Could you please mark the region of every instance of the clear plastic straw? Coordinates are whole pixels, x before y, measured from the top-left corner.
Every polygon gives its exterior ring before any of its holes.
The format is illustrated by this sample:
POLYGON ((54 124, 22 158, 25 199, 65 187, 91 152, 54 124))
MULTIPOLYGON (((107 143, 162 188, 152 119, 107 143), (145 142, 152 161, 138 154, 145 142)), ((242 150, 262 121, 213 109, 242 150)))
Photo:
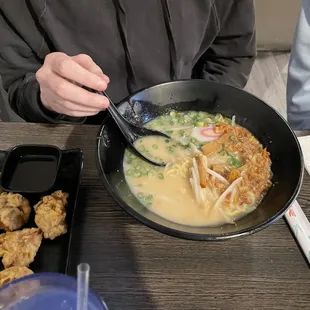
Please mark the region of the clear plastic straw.
POLYGON ((89 278, 90 268, 89 264, 86 263, 82 263, 78 265, 77 270, 77 310, 87 310, 88 308, 88 300, 89 282, 89 278))

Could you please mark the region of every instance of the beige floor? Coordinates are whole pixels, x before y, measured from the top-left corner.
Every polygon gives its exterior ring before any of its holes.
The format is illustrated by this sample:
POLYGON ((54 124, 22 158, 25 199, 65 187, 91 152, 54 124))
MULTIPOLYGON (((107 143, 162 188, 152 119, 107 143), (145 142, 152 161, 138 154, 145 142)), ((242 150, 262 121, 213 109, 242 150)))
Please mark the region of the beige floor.
POLYGON ((287 71, 289 59, 289 53, 279 53, 265 52, 259 54, 255 63, 252 70, 250 78, 246 87, 246 90, 254 94, 272 106, 282 114, 286 119, 286 91, 287 71))

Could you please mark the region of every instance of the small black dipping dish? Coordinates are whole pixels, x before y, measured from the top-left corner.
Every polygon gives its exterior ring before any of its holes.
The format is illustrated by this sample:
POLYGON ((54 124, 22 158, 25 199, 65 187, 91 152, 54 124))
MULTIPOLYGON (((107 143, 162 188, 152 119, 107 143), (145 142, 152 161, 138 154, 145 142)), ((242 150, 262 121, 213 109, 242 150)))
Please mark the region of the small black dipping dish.
POLYGON ((20 145, 13 148, 7 153, 1 177, 1 186, 4 190, 9 192, 32 193, 42 192, 43 193, 49 191, 54 186, 56 179, 61 158, 61 153, 60 149, 54 146, 46 145, 20 145))

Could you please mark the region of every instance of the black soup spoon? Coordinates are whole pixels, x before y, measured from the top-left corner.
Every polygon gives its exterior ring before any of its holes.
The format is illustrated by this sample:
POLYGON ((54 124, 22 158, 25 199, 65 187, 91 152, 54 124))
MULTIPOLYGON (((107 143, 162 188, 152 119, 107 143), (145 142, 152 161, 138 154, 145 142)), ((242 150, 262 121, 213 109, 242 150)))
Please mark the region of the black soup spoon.
POLYGON ((135 145, 136 141, 142 138, 150 136, 159 136, 170 139, 170 137, 163 133, 159 131, 152 130, 142 127, 133 124, 129 122, 121 115, 111 99, 106 93, 105 91, 96 91, 96 93, 104 96, 109 100, 110 104, 107 109, 110 114, 121 131, 123 135, 128 143, 141 158, 149 163, 158 166, 163 167, 167 164, 163 162, 156 162, 148 158, 143 154, 138 149, 135 145))

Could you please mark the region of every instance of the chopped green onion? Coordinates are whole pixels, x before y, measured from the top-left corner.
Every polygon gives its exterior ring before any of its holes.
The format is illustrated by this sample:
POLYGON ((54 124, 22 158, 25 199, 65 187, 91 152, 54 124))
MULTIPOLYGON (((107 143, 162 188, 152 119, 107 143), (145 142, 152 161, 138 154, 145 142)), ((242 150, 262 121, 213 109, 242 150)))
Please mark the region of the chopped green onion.
POLYGON ((225 150, 225 146, 226 145, 222 144, 222 148, 220 152, 218 152, 218 154, 223 155, 223 156, 228 154, 227 153, 225 150))
POLYGON ((235 136, 230 136, 231 141, 236 142, 237 141, 237 137, 235 136))
POLYGON ((208 117, 205 119, 205 123, 208 124, 212 124, 213 123, 211 119, 211 118, 208 117))
POLYGON ((129 169, 126 173, 128 176, 132 176, 133 175, 135 171, 133 169, 129 169))
POLYGON ((227 161, 227 164, 234 167, 238 168, 242 166, 243 165, 241 161, 240 160, 236 158, 231 156, 227 161))
POLYGON ((153 200, 153 196, 151 195, 147 195, 149 196, 144 196, 143 201, 144 199, 145 204, 150 207, 152 204, 153 200))
POLYGON ((158 176, 159 179, 164 179, 164 175, 161 173, 159 173, 158 176))
POLYGON ((183 137, 185 136, 185 131, 184 130, 180 130, 179 133, 180 136, 183 137))
POLYGON ((138 198, 143 198, 144 196, 145 195, 141 192, 140 191, 137 195, 138 198))
POLYGON ((235 160, 235 167, 238 168, 242 167, 243 165, 243 164, 240 160, 236 159, 235 160))
POLYGON ((195 125, 196 127, 200 127, 204 126, 204 122, 200 121, 196 122, 195 125))
POLYGON ((215 123, 219 123, 223 121, 224 119, 222 115, 220 114, 216 114, 214 118, 215 123))
POLYGON ((190 140, 190 141, 192 144, 196 144, 198 141, 194 138, 192 137, 190 140))
POLYGON ((185 144, 187 145, 182 145, 183 148, 186 149, 190 148, 190 144, 185 144))
POLYGON ((146 195, 146 200, 152 200, 153 198, 153 196, 152 195, 148 195, 147 197, 146 195))
POLYGON ((147 175, 148 171, 144 168, 143 169, 142 167, 141 172, 143 175, 147 175))
POLYGON ((138 178, 142 176, 142 173, 139 171, 135 171, 133 175, 135 178, 138 178))
POLYGON ((153 149, 158 149, 158 145, 154 144, 152 145, 153 149))

